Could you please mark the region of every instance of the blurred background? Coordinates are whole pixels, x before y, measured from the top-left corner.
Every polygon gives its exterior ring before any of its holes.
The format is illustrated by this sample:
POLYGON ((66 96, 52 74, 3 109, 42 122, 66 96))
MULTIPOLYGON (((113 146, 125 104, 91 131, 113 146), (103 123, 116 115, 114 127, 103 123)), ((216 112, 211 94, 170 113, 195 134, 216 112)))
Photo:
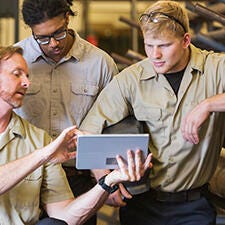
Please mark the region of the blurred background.
MULTIPOLYGON (((70 26, 76 30, 84 38, 111 54, 121 69, 126 66, 140 59, 145 56, 143 45, 142 36, 138 26, 138 19, 141 13, 154 1, 150 0, 129 0, 125 1, 115 0, 74 0, 73 10, 77 12, 77 16, 73 18, 71 16, 70 26)), ((188 9, 191 27, 192 37, 192 42, 197 46, 216 51, 225 51, 224 29, 225 21, 225 0, 210 0, 206 1, 179 1, 188 9)), ((23 0, 0 0, 0 45, 9 45, 30 35, 30 29, 24 23, 20 12, 21 6, 23 0)))
MULTIPOLYGON (((109 53, 115 60, 120 70, 128 66, 145 57, 142 35, 139 28, 138 19, 141 14, 149 5, 155 2, 151 0, 129 0, 125 1, 115 0, 74 0, 73 10, 77 12, 77 16, 73 18, 71 16, 69 26, 77 31, 85 39, 109 53)), ((225 52, 225 0, 209 0, 207 1, 179 1, 187 8, 191 26, 192 42, 197 46, 208 50, 212 50, 218 52, 225 52)), ((0 45, 9 45, 21 40, 30 35, 30 30, 23 22, 21 11, 22 0, 0 0, 0 45)), ((118 210, 108 206, 104 206, 98 213, 98 225, 119 225, 118 210)), ((225 224, 222 222, 216 224, 225 224)))

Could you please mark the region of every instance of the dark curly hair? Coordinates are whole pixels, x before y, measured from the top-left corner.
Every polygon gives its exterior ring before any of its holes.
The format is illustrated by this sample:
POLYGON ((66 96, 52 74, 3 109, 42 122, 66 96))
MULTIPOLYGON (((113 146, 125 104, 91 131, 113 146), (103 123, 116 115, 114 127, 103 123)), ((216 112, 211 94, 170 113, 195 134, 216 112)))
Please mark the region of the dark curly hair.
POLYGON ((75 16, 77 12, 73 12, 71 9, 72 4, 73 6, 73 0, 24 0, 22 6, 22 13, 25 24, 26 24, 31 27, 31 26, 39 24, 46 21, 46 20, 51 19, 55 17, 61 15, 65 15, 68 11, 71 16, 75 16))

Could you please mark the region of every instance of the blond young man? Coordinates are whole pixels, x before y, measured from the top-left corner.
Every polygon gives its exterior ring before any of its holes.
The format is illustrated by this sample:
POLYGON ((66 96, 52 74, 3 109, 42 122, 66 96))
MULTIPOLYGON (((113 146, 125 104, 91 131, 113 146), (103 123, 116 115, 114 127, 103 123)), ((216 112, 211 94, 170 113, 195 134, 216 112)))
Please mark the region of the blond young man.
MULTIPOLYGON (((150 190, 135 196, 131 199, 122 198, 128 193, 122 188, 110 196, 107 203, 116 206, 120 206, 120 217, 122 225, 179 225, 198 225, 215 224, 216 214, 215 210, 207 197, 208 183, 215 170, 222 146, 225 132, 224 114, 225 110, 225 55, 202 50, 192 45, 189 30, 189 24, 187 12, 178 1, 158 1, 148 7, 140 18, 140 23, 143 34, 147 58, 125 69, 115 77, 99 96, 96 102, 82 124, 81 129, 95 133, 100 133, 104 127, 114 124, 132 113, 140 121, 145 122, 145 130, 151 137, 149 148, 153 156, 153 167, 150 173, 150 190)), ((104 171, 95 171, 96 177, 101 177, 104 171)))

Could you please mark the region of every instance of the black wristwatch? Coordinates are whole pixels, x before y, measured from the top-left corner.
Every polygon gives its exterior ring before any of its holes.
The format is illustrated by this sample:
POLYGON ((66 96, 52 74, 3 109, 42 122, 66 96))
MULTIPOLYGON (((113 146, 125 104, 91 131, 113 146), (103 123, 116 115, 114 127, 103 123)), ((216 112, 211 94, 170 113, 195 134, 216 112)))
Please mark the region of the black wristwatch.
POLYGON ((99 179, 98 184, 106 191, 111 194, 112 193, 116 191, 117 189, 118 191, 119 186, 117 184, 112 186, 112 187, 107 185, 106 183, 105 185, 105 177, 108 175, 105 175, 99 179))

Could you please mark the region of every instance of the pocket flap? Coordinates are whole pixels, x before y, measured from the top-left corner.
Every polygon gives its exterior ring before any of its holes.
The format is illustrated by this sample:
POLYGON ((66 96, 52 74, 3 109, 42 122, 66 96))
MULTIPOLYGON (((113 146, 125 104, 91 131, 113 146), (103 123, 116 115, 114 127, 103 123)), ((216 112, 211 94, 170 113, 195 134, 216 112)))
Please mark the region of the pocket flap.
POLYGON ((88 95, 93 96, 97 95, 99 88, 98 86, 83 84, 72 84, 72 91, 74 94, 83 95, 88 95))

